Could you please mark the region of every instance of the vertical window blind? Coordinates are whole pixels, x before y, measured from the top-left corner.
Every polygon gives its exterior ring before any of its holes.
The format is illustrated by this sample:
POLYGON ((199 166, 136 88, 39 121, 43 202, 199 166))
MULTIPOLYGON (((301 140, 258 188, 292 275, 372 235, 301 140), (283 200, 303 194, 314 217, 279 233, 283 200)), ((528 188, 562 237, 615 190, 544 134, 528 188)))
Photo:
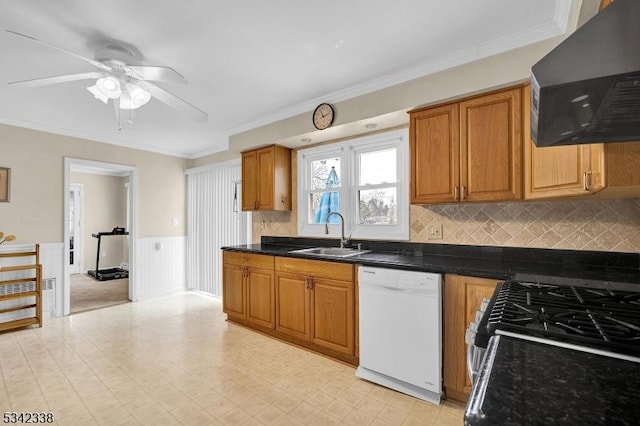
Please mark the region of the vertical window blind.
POLYGON ((247 214, 240 211, 241 189, 241 167, 239 162, 187 170, 187 260, 187 285, 189 289, 209 293, 218 296, 222 296, 222 255, 219 247, 246 243, 246 228, 247 214), (234 204, 234 193, 238 201, 234 204))

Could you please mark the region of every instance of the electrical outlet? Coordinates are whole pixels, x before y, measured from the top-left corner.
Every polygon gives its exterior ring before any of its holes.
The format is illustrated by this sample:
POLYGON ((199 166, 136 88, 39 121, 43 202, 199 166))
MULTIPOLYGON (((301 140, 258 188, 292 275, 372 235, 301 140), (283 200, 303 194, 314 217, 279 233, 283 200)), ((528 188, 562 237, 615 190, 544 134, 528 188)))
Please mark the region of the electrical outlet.
POLYGON ((429 225, 428 228, 428 237, 426 237, 430 240, 439 240, 443 239, 443 226, 442 224, 439 224, 435 225, 429 225))

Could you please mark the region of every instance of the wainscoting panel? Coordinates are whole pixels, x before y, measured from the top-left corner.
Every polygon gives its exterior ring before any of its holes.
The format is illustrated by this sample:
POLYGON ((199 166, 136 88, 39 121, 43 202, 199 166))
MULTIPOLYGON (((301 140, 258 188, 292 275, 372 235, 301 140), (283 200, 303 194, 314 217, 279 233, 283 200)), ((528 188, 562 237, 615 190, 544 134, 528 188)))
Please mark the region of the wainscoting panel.
POLYGON ((43 291, 43 316, 45 320, 51 317, 58 317, 64 315, 63 307, 64 295, 64 245, 61 241, 60 243, 46 243, 40 244, 40 261, 42 265, 43 291), (54 306, 47 306, 47 300, 53 300, 54 306), (47 292, 53 293, 47 296, 47 292))
POLYGON ((136 265, 130 265, 130 271, 133 267, 135 273, 137 300, 143 300, 186 290, 185 263, 185 249, 186 237, 160 237, 156 238, 144 238, 138 239, 135 245, 136 253, 136 265))

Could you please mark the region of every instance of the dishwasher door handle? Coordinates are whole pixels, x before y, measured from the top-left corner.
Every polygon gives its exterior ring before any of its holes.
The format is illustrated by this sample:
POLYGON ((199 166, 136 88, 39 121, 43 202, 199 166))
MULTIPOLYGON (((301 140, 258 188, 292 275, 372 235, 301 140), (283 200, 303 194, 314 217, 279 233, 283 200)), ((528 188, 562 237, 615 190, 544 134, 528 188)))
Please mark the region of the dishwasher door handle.
POLYGON ((384 286, 379 286, 384 289, 393 291, 398 292, 410 292, 414 291, 414 289, 408 288, 403 288, 384 286))

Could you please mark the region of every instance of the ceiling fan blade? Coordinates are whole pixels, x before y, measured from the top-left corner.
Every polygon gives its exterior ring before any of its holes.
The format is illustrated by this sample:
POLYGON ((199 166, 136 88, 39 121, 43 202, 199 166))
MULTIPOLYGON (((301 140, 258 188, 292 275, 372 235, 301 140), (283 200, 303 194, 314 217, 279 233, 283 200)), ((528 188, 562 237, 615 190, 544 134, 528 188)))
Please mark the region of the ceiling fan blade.
POLYGON ((147 82, 145 85, 153 97, 179 111, 190 116, 198 121, 202 121, 203 122, 208 120, 208 114, 193 105, 182 99, 153 84, 147 82))
POLYGON ((64 83, 74 81, 89 79, 94 79, 102 77, 106 74, 98 71, 88 72, 84 73, 72 74, 50 77, 19 81, 9 82, 8 84, 16 86, 31 87, 36 87, 40 86, 64 83))
POLYGON ((186 78, 172 68, 163 66, 158 66, 138 65, 136 66, 129 66, 127 67, 137 75, 137 77, 143 80, 162 81, 185 84, 187 83, 186 78))
POLYGON ((102 70, 107 71, 112 71, 112 68, 98 61, 91 59, 85 57, 77 54, 65 49, 49 43, 40 40, 33 37, 10 30, 6 30, 7 32, 32 40, 41 44, 60 51, 75 57, 91 64, 102 70))

